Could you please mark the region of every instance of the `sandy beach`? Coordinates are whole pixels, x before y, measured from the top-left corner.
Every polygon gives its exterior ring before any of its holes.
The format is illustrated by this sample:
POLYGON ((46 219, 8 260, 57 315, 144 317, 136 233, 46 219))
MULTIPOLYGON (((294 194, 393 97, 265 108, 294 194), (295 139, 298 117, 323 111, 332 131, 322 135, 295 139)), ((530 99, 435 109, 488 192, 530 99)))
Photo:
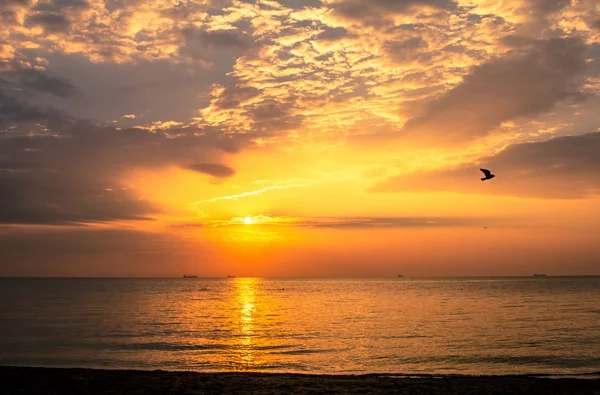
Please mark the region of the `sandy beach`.
POLYGON ((403 377, 384 375, 318 375, 250 373, 212 373, 79 369, 10 367, 0 367, 0 393, 4 395, 23 394, 49 395, 54 394, 165 394, 344 394, 412 394, 419 395, 448 394, 547 394, 600 394, 600 379, 589 379, 561 378, 557 379, 522 376, 455 376, 435 377, 431 376, 403 377))

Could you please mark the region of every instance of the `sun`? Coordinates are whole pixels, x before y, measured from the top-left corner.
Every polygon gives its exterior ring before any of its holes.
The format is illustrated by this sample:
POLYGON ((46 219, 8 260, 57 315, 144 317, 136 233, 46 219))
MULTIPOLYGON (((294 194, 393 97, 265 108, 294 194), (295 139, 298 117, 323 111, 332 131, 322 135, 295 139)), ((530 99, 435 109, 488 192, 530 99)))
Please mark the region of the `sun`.
POLYGON ((245 224, 252 224, 252 222, 253 222, 251 217, 245 217, 243 221, 244 221, 245 224))

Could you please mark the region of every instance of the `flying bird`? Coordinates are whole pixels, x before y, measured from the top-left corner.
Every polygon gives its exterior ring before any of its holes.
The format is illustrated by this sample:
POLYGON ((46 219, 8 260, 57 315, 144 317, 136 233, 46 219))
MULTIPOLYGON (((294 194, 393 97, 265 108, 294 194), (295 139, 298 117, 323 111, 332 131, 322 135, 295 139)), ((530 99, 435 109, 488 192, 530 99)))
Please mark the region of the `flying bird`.
POLYGON ((489 171, 490 170, 484 169, 480 169, 483 173, 486 176, 483 178, 481 178, 481 181, 483 181, 491 179, 495 177, 496 176, 489 171))

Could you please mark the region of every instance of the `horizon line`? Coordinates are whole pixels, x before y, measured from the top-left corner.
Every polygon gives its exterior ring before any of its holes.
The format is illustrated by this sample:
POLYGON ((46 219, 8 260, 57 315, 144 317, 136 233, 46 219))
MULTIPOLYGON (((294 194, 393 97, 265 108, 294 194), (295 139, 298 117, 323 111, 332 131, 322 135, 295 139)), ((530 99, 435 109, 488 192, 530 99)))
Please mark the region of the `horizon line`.
MULTIPOLYGON (((224 276, 199 276, 186 279, 224 279, 247 278, 270 279, 389 279, 393 278, 398 279, 402 278, 407 279, 446 278, 504 278, 557 277, 600 277, 600 274, 545 274, 542 276, 537 276, 531 274, 529 275, 457 275, 425 276, 404 276, 400 277, 396 276, 236 276, 232 277, 224 276)), ((8 276, 0 275, 0 279, 15 279, 19 278, 26 279, 184 279, 184 276, 8 276)))

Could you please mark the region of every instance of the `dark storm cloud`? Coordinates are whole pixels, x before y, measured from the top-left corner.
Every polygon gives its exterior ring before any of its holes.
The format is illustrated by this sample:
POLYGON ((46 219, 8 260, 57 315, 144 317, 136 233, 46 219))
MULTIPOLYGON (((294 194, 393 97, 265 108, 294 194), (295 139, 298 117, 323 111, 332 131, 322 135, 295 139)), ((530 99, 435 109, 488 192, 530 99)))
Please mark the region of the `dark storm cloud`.
POLYGON ((215 177, 220 177, 224 178, 227 177, 231 177, 236 173, 233 169, 227 166, 221 164, 215 163, 200 163, 194 164, 187 166, 188 169, 198 172, 214 176, 215 177))
MULTIPOLYGON (((62 224, 129 219, 143 219, 158 211, 152 202, 140 199, 135 192, 127 189, 119 181, 125 172, 137 168, 157 168, 169 165, 187 166, 219 151, 234 152, 247 142, 247 137, 225 137, 216 131, 207 129, 185 128, 177 130, 169 129, 169 134, 141 129, 117 129, 70 118, 54 110, 37 108, 7 96, 0 91, 0 223, 43 224, 62 224)), ((221 168, 215 162, 212 172, 225 172, 225 167, 221 168)))
POLYGON ((341 16, 368 24, 381 24, 388 16, 396 14, 408 14, 419 8, 428 7, 440 10, 452 10, 456 8, 455 2, 451 0, 346 0, 331 4, 335 13, 341 16))
POLYGON ((415 173, 411 175, 394 177, 373 187, 371 191, 378 192, 452 191, 457 192, 545 198, 580 198, 593 194, 600 194, 600 133, 596 132, 582 135, 561 137, 542 142, 515 144, 493 156, 481 159, 479 164, 465 164, 454 169, 415 173), (497 177, 482 184, 479 178, 483 176, 479 169, 481 167, 490 169, 497 177))
POLYGON ((550 110, 559 102, 582 100, 582 94, 578 91, 583 81, 582 76, 585 66, 584 52, 585 47, 578 39, 552 39, 534 42, 524 51, 520 49, 511 55, 495 59, 474 68, 470 74, 464 77, 462 83, 435 100, 427 104, 424 114, 407 122, 404 129, 408 137, 419 139, 457 141, 470 139, 486 135, 504 122, 519 117, 532 117, 550 110))

